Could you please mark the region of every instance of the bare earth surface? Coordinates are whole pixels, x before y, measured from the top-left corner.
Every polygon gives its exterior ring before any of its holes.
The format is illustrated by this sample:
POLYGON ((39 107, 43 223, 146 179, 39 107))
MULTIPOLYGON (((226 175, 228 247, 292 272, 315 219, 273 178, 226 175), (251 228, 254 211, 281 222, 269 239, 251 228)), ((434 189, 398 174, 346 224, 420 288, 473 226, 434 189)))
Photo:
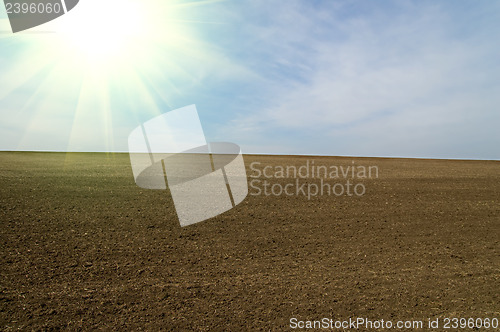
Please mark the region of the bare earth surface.
MULTIPOLYGON (((300 320, 365 318, 391 320, 424 320, 431 318, 500 318, 500 162, 324 157, 244 156, 248 175, 255 175, 249 164, 258 161, 260 170, 267 165, 305 165, 308 159, 318 165, 376 165, 379 169, 379 178, 355 180, 365 185, 366 193, 362 197, 326 195, 315 197, 250 195, 236 208, 208 221, 181 228, 169 192, 144 190, 135 185, 127 154, 4 153, 0 154, 0 328, 29 330, 90 329, 139 330, 288 330, 292 316, 300 320)), ((296 179, 269 179, 271 183, 294 183, 296 179)), ((319 179, 300 179, 312 183, 319 179)))

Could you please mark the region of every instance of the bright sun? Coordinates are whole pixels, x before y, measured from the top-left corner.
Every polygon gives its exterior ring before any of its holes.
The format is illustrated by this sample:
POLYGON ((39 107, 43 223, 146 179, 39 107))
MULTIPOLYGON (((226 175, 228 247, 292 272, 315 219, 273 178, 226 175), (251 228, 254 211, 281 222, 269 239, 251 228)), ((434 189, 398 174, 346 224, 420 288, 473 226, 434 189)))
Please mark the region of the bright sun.
POLYGON ((145 17, 145 13, 141 7, 141 1, 121 0, 114 0, 96 1, 81 1, 75 9, 67 13, 60 21, 57 30, 64 37, 62 42, 72 48, 89 62, 107 64, 118 59, 133 57, 138 48, 137 42, 149 33, 148 28, 148 21, 145 17))
POLYGON ((26 104, 37 109, 41 116, 59 114, 63 117, 73 111, 73 126, 68 145, 69 149, 88 133, 88 128, 100 128, 107 145, 112 149, 113 115, 120 110, 114 105, 122 103, 128 108, 152 114, 162 114, 164 103, 169 104, 169 99, 181 93, 179 82, 189 85, 196 84, 207 72, 201 69, 201 64, 210 68, 220 61, 220 55, 199 37, 204 25, 213 23, 199 20, 200 14, 198 7, 206 6, 217 0, 185 1, 181 0, 80 0, 76 7, 55 20, 15 36, 25 51, 17 66, 13 66, 7 73, 2 73, 11 83, 11 89, 0 91, 0 99, 44 72, 44 78, 26 104), (37 30, 42 33, 33 34, 37 30))

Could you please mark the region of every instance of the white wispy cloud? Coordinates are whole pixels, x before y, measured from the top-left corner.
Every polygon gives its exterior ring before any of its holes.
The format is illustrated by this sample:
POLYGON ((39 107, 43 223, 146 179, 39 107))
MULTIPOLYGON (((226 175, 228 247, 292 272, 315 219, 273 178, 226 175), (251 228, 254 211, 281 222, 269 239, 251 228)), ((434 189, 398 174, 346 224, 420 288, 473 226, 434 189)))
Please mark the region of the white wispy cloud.
MULTIPOLYGON (((267 22, 254 24, 255 43, 260 45, 272 66, 283 66, 283 75, 268 75, 268 88, 272 90, 272 101, 255 113, 244 115, 231 123, 241 138, 254 147, 251 137, 267 136, 271 140, 290 139, 288 129, 307 134, 308 139, 293 147, 295 151, 301 153, 330 153, 362 155, 389 155, 499 158, 493 147, 500 139, 496 130, 487 124, 499 119, 498 105, 500 88, 497 82, 500 72, 496 55, 500 49, 486 39, 481 29, 470 35, 458 32, 467 21, 461 22, 445 8, 429 3, 402 2, 375 6, 357 8, 346 4, 323 8, 313 8, 302 2, 294 2, 267 18, 267 22), (476 141, 477 150, 471 142, 471 132, 477 131, 482 140, 476 141), (489 141, 489 153, 484 148, 484 140, 489 141), (335 149, 328 148, 333 140, 335 149)), ((280 8, 279 4, 266 2, 262 8, 280 8)), ((482 8, 479 14, 487 15, 488 8, 482 8)), ((460 13, 462 20, 469 13, 460 13)))

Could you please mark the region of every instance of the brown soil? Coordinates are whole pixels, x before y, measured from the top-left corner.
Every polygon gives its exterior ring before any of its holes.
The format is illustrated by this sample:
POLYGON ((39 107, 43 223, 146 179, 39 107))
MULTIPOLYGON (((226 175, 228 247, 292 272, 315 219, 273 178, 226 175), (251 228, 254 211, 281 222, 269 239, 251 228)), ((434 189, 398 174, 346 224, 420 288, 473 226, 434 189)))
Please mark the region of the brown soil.
MULTIPOLYGON (((6 330, 101 329, 130 330, 287 330, 292 316, 300 320, 365 318, 391 320, 440 318, 499 317, 500 269, 500 163, 493 161, 473 161, 281 156, 245 156, 245 163, 261 162, 260 169, 267 165, 303 165, 310 159, 317 165, 378 165, 380 178, 360 180, 367 188, 364 196, 324 196, 308 199, 303 196, 249 196, 237 207, 213 219, 183 228, 178 225, 175 209, 168 191, 148 191, 135 186, 127 154, 0 153, 0 327, 6 330)), ((268 179, 272 183, 290 184, 291 179, 268 179)))

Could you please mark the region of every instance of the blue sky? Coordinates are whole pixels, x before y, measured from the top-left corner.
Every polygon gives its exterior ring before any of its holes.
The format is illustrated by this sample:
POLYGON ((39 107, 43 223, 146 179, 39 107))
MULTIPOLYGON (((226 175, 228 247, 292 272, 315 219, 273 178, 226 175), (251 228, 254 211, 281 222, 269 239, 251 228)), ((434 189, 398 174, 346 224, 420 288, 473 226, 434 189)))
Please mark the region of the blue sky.
MULTIPOLYGON (((161 5, 164 1, 146 0, 142 15, 153 13, 161 19, 151 24, 155 32, 155 38, 133 36, 137 42, 134 57, 118 54, 108 69, 71 56, 56 33, 38 33, 10 34, 4 7, 0 12, 0 150, 127 151, 127 135, 139 124, 158 114, 196 103, 208 141, 237 142, 245 153, 492 159, 500 159, 500 45, 497 40, 500 29, 500 1, 264 1, 172 2, 170 7, 161 5), (162 14, 175 24, 163 25, 162 14)), ((48 23, 41 31, 52 30, 48 23)), ((81 0, 74 12, 87 0, 81 0)))

